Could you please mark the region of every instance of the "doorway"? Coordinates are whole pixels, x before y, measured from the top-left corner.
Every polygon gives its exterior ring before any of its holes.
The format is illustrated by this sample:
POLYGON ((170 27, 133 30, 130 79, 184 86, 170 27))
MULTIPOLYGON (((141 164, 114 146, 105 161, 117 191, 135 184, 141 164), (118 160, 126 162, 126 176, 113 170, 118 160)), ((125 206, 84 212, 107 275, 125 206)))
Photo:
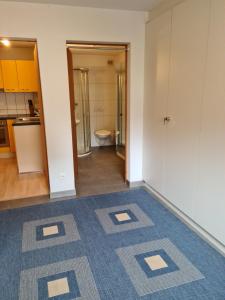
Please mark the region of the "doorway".
POLYGON ((117 44, 73 43, 69 42, 67 45, 68 67, 70 94, 71 118, 74 155, 74 168, 76 188, 78 195, 86 195, 117 191, 127 189, 126 180, 126 165, 127 157, 126 153, 127 127, 127 56, 128 46, 125 44, 117 44))
POLYGON ((49 192, 48 167, 43 109, 38 57, 37 40, 25 39, 5 39, 0 39, 0 123, 5 130, 1 130, 0 143, 0 198, 1 204, 15 200, 21 201, 29 197, 31 203, 34 198, 41 196, 48 198, 49 192))

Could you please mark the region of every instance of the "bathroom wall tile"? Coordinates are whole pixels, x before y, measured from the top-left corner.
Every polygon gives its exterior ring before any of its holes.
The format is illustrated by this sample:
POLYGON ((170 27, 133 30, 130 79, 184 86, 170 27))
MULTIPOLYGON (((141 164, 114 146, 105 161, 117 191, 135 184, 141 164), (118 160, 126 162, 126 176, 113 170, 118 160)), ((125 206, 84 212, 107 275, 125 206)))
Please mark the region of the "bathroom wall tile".
POLYGON ((100 71, 96 73, 96 82, 103 83, 115 83, 115 81, 116 77, 115 77, 113 72, 110 70, 105 69, 105 70, 100 71))
POLYGON ((110 130, 115 130, 116 126, 115 117, 114 115, 105 115, 103 119, 104 121, 103 120, 104 126, 104 128, 110 130))
MULTIPOLYGON (((97 55, 88 55, 76 55, 76 61, 74 56, 75 67, 87 67, 89 70, 89 88, 90 110, 91 143, 92 146, 98 146, 96 139, 94 134, 95 130, 102 129, 107 129, 114 130, 115 128, 116 99, 116 75, 115 64, 109 66, 108 61, 112 59, 115 63, 115 57, 111 56, 97 55)), ((77 80, 75 76, 75 81, 79 83, 78 72, 76 72, 77 80)), ((77 87, 75 82, 75 92, 77 87)))
POLYGON ((94 103, 94 113, 100 115, 104 113, 104 101, 100 100, 95 102, 94 103))
POLYGON ((105 99, 110 100, 114 100, 115 102, 116 98, 116 85, 113 83, 108 83, 104 85, 104 99, 107 100, 105 99))
POLYGON ((104 69, 97 71, 96 74, 95 79, 95 83, 104 83, 105 71, 104 69))
POLYGON ((0 109, 7 109, 7 105, 5 93, 0 93, 0 109))
POLYGON ((96 128, 96 117, 95 116, 91 116, 90 119, 90 123, 91 131, 93 132, 96 128))
POLYGON ((104 127, 104 118, 102 117, 100 117, 96 119, 96 126, 95 130, 103 129, 107 129, 104 127))
POLYGON ((98 100, 104 100, 105 96, 104 89, 104 84, 100 83, 96 83, 95 86, 95 98, 96 102, 98 100))
POLYGON ((89 103, 90 107, 90 114, 91 118, 95 113, 94 111, 95 105, 95 103, 92 99, 89 103))
POLYGON ((95 84, 93 83, 89 83, 89 99, 90 101, 94 101, 95 99, 95 84))
POLYGON ((96 82, 96 71, 94 71, 90 70, 89 73, 88 80, 89 78, 89 84, 95 84, 96 82))
POLYGON ((114 115, 116 111, 116 105, 115 101, 109 100, 104 100, 104 114, 107 115, 113 114, 114 115))
POLYGON ((16 109, 16 94, 14 93, 6 93, 7 107, 9 109, 16 109))

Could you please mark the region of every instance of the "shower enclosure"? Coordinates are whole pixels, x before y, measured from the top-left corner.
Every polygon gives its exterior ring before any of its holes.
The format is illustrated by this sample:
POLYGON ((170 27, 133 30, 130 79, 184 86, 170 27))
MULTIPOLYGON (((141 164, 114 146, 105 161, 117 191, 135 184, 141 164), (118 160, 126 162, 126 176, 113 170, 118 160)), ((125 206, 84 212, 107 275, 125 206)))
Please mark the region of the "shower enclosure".
POLYGON ((116 145, 116 149, 117 153, 121 158, 125 159, 125 146, 126 138, 125 133, 126 135, 125 121, 126 123, 125 114, 125 107, 126 107, 125 103, 126 99, 125 100, 126 95, 125 88, 126 79, 126 75, 124 71, 120 71, 118 72, 117 73, 117 118, 116 145))
POLYGON ((89 95, 89 91, 88 68, 74 68, 75 99, 74 108, 76 124, 77 140, 77 145, 78 157, 89 155, 91 152, 91 145, 90 122, 90 112, 89 95))

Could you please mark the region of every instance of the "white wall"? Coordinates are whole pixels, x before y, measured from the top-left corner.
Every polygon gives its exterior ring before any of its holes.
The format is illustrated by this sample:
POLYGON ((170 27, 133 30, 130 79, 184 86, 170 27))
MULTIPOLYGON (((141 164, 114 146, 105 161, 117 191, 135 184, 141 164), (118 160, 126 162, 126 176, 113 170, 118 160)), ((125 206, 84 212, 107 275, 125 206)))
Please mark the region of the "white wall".
POLYGON ((131 44, 130 49, 130 76, 129 105, 128 110, 130 117, 128 129, 129 131, 128 143, 129 149, 129 162, 128 179, 131 181, 137 181, 142 179, 142 118, 144 63, 144 19, 145 15, 141 12, 119 11, 48 5, 6 2, 0 2, 0 36, 23 38, 36 38, 38 42, 38 46, 45 117, 49 165, 50 185, 51 192, 68 191, 74 189, 74 185, 71 130, 66 50, 66 40, 98 41, 107 42, 127 42, 131 44))

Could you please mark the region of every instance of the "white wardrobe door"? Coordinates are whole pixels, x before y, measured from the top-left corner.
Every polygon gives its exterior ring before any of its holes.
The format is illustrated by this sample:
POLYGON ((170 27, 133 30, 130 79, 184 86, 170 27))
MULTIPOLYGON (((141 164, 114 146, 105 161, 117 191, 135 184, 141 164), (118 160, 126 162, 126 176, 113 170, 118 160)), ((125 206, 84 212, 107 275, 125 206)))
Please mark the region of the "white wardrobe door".
POLYGON ((212 10, 207 64, 205 88, 204 92, 201 133, 200 140, 200 159, 199 189, 196 196, 194 218, 198 223, 219 240, 225 244, 225 0, 212 0, 212 10))
POLYGON ((193 196, 196 190, 197 179, 199 144, 201 109, 201 104, 203 89, 203 82, 207 49, 207 44, 210 4, 210 0, 188 0, 174 7, 172 18, 172 33, 171 56, 170 82, 168 104, 168 114, 172 119, 167 126, 167 138, 165 166, 165 176, 164 180, 165 186, 165 190, 164 195, 179 208, 190 215, 192 211, 192 206, 193 196))
POLYGON ((145 85, 144 121, 144 133, 143 174, 144 180, 150 185, 161 192, 162 184, 163 161, 165 146, 164 144, 165 140, 165 127, 163 123, 163 118, 166 112, 166 105, 168 93, 168 84, 169 68, 170 50, 171 28, 171 13, 170 11, 163 14, 148 24, 146 30, 146 50, 145 85))

